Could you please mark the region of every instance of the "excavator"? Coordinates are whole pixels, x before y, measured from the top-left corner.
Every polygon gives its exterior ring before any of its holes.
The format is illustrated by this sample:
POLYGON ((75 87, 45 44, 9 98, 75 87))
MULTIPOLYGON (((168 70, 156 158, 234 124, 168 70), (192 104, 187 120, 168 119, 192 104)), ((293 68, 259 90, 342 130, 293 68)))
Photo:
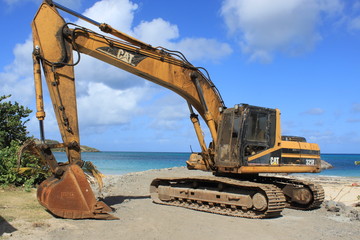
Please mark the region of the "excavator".
POLYGON ((41 143, 34 147, 41 158, 50 168, 52 175, 39 185, 37 195, 39 202, 55 216, 73 219, 93 218, 98 219, 117 219, 111 213, 112 209, 105 203, 97 200, 83 170, 85 162, 81 158, 79 131, 76 99, 74 67, 80 60, 81 54, 85 54, 169 89, 185 99, 189 107, 190 117, 201 149, 199 153, 192 152, 186 164, 189 170, 211 171, 212 175, 196 177, 155 178, 150 185, 150 194, 153 202, 213 213, 248 218, 270 218, 280 216, 283 209, 287 207, 303 210, 318 208, 324 200, 324 192, 321 186, 310 181, 304 181, 284 176, 290 173, 320 173, 320 150, 318 144, 306 142, 304 137, 281 136, 280 110, 244 104, 237 104, 227 109, 219 92, 211 80, 206 70, 192 65, 181 52, 169 50, 163 47, 154 47, 113 28, 109 24, 97 22, 51 0, 46 0, 41 3, 32 23, 33 41, 33 61, 37 116, 39 121, 41 143), (44 140, 44 122, 45 116, 42 83, 42 74, 44 75, 63 143, 57 144, 46 144, 44 140), (59 13, 59 9, 98 27, 100 33, 72 23, 67 23, 59 13), (55 147, 64 147, 68 162, 58 162, 50 149, 55 147), (200 123, 199 114, 211 133, 211 141, 207 146, 200 123))

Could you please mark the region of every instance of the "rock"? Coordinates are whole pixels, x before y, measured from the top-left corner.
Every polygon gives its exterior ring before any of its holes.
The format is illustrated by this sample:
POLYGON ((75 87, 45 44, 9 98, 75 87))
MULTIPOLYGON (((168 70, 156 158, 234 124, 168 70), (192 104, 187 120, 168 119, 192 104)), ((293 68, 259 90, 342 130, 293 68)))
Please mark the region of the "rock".
POLYGON ((351 220, 349 221, 360 221, 360 212, 354 208, 352 207, 346 206, 344 203, 332 201, 333 200, 329 200, 324 202, 325 209, 327 209, 327 211, 336 213, 335 215, 338 217, 345 217, 349 219, 351 220))
POLYGON ((360 221, 360 214, 358 210, 354 209, 352 209, 348 215, 348 217, 349 217, 351 221, 360 221))
POLYGON ((333 168, 333 166, 329 163, 323 160, 321 160, 321 168, 322 170, 329 169, 333 168))
POLYGON ((329 201, 325 201, 325 209, 326 207, 327 211, 332 212, 340 212, 340 208, 337 204, 337 203, 331 200, 329 201))
POLYGON ((342 202, 337 202, 336 205, 338 207, 342 210, 346 211, 348 207, 342 202))

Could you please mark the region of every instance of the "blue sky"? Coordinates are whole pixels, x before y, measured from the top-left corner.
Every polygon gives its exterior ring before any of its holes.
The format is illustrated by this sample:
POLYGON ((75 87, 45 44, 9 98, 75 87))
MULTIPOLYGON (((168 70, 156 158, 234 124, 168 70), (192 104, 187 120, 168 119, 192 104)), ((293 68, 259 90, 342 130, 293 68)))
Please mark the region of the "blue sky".
MULTIPOLYGON (((284 135, 296 135, 306 137, 308 141, 318 143, 323 153, 360 153, 360 1, 356 0, 213 0, 183 1, 118 0, 86 1, 82 0, 59 0, 58 2, 99 22, 106 22, 114 27, 154 46, 160 46, 182 51, 194 65, 206 67, 213 81, 220 91, 227 107, 242 103, 280 109, 282 113, 282 131, 284 135)), ((104 150, 129 151, 189 151, 191 145, 194 150, 199 150, 185 101, 174 93, 120 70, 88 57, 83 57, 81 63, 75 67, 77 85, 81 143, 104 150)), ((30 24, 41 1, 37 0, 1 0, 0 16, 2 24, 0 71, 0 95, 12 94, 12 100, 27 106, 35 111, 35 101, 33 85, 31 52, 32 48, 30 24)), ((46 138, 61 140, 48 97, 46 97, 46 138)), ((32 115, 28 127, 31 135, 39 136, 37 119, 32 115)), ((88 26, 79 21, 64 14, 68 20, 88 26)), ((204 128, 204 135, 209 139, 210 133, 204 128)))

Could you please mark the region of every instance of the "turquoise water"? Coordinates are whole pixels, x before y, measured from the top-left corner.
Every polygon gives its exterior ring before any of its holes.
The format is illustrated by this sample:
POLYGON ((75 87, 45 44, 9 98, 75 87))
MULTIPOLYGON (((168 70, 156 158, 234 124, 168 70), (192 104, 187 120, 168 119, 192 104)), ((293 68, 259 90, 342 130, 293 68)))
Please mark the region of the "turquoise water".
MULTIPOLYGON (((119 175, 131 172, 145 171, 145 170, 166 168, 175 167, 186 166, 185 161, 189 159, 190 153, 178 153, 156 152, 86 152, 81 154, 84 161, 91 161, 102 173, 106 174, 115 175, 119 175)), ((66 161, 66 157, 65 153, 61 152, 55 152, 54 155, 58 161, 66 161)))
MULTIPOLYGON (((175 167, 186 166, 185 161, 189 159, 190 153, 178 153, 156 152, 87 152, 82 154, 83 161, 90 161, 94 163, 103 174, 119 175, 131 172, 143 171, 153 169, 157 169, 175 167)), ((319 175, 341 176, 354 177, 360 177, 360 165, 355 165, 354 161, 360 161, 360 154, 321 154, 322 159, 332 164, 335 168, 322 171, 319 175)), ((66 161, 66 157, 65 153, 56 152, 55 155, 58 161, 66 161)))
POLYGON ((360 165, 355 165, 354 161, 360 161, 360 154, 322 154, 321 156, 323 160, 327 161, 328 162, 334 166, 334 168, 332 169, 325 170, 320 173, 317 174, 321 175, 339 176, 354 177, 360 177, 360 165))

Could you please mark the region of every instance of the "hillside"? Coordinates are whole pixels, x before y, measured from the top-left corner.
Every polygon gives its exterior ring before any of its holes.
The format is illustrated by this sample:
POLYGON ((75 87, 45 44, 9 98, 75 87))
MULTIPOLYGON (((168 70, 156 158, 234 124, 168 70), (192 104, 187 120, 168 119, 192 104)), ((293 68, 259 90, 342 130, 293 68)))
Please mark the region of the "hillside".
MULTIPOLYGON (((101 151, 95 148, 90 147, 83 145, 80 146, 81 152, 99 152, 101 151)), ((55 141, 57 140, 46 139, 45 142, 47 144, 58 144, 61 142, 55 141)), ((63 148, 53 148, 52 151, 55 152, 63 152, 66 150, 63 148)), ((40 140, 39 139, 35 139, 35 141, 38 145, 40 142, 40 140)))

